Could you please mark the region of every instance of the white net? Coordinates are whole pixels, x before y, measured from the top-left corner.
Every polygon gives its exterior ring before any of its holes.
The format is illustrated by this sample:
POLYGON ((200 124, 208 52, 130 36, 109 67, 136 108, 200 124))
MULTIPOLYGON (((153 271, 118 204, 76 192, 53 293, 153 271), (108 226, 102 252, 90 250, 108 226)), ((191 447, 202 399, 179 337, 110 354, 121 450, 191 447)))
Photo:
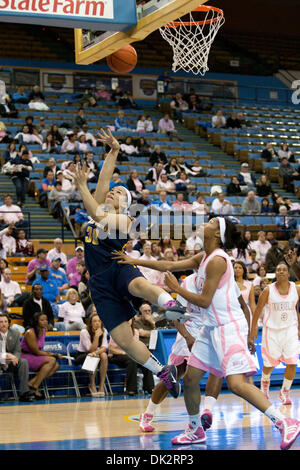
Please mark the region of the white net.
POLYGON ((193 12, 189 13, 189 20, 183 21, 180 19, 160 28, 160 32, 162 36, 171 46, 173 50, 173 62, 172 71, 182 70, 196 74, 204 75, 209 70, 208 65, 208 58, 211 46, 219 29, 225 21, 223 13, 221 10, 206 6, 202 6, 201 10, 204 16, 201 20, 197 21, 193 18, 193 12))

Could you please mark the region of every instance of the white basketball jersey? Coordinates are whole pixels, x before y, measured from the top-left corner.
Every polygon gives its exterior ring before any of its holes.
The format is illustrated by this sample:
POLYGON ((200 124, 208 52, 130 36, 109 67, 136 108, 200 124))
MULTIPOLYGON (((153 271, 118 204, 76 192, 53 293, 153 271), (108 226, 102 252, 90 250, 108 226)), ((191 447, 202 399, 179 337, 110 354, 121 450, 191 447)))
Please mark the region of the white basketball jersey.
MULTIPOLYGON (((203 313, 204 309, 189 302, 181 296, 179 294, 177 297, 178 302, 182 305, 191 316, 185 323, 185 327, 189 327, 193 325, 193 328, 202 327, 203 325, 203 313)), ((197 294, 199 293, 196 284, 197 274, 193 273, 185 278, 182 283, 182 287, 190 292, 197 294)))
POLYGON ((295 282, 289 282, 290 286, 289 291, 287 295, 281 295, 278 290, 275 283, 269 285, 269 295, 266 312, 264 316, 263 325, 275 329, 281 329, 296 325, 298 324, 297 306, 298 298, 298 294, 295 282))
POLYGON ((215 327, 223 325, 235 321, 246 320, 238 299, 238 291, 234 277, 234 270, 229 256, 221 249, 216 249, 208 256, 204 256, 197 272, 196 285, 198 292, 201 293, 206 279, 206 269, 207 265, 214 257, 219 256, 225 259, 227 266, 226 271, 222 277, 216 290, 211 303, 207 309, 201 309, 203 325, 215 327))

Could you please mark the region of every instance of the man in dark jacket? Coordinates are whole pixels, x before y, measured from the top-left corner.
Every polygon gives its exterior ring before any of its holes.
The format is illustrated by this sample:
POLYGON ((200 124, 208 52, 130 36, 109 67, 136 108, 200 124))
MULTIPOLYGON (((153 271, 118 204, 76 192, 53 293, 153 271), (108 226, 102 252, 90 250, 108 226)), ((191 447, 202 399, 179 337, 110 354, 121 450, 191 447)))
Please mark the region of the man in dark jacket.
POLYGON ((266 269, 268 273, 275 273, 276 268, 279 263, 284 260, 284 253, 283 249, 279 246, 278 241, 275 239, 271 241, 271 243, 272 247, 269 249, 266 255, 266 269))
POLYGON ((23 308, 23 324, 24 328, 29 327, 34 314, 41 311, 47 316, 48 320, 48 331, 52 331, 54 327, 54 324, 56 328, 61 325, 57 324, 59 323, 54 323, 54 314, 50 303, 47 299, 43 297, 43 290, 41 285, 37 283, 32 288, 32 294, 30 298, 24 303, 23 308))

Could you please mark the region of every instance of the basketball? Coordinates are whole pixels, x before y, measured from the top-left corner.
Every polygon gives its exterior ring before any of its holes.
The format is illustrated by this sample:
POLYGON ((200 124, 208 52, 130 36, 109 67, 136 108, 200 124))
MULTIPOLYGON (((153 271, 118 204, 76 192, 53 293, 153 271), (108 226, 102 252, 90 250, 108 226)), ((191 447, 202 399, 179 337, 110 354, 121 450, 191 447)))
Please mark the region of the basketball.
POLYGON ((133 70, 136 65, 137 61, 137 54, 135 49, 131 45, 127 45, 107 57, 107 63, 111 70, 118 73, 127 73, 133 70))

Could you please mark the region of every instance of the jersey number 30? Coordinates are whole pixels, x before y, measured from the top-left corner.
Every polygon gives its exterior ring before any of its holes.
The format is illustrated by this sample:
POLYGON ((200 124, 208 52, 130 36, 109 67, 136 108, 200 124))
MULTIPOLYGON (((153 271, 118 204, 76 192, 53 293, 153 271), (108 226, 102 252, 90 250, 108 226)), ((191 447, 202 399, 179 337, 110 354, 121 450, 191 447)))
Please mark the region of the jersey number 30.
POLYGON ((98 238, 98 233, 97 229, 92 227, 93 226, 88 226, 86 230, 85 242, 87 243, 91 243, 94 245, 99 245, 98 238))

